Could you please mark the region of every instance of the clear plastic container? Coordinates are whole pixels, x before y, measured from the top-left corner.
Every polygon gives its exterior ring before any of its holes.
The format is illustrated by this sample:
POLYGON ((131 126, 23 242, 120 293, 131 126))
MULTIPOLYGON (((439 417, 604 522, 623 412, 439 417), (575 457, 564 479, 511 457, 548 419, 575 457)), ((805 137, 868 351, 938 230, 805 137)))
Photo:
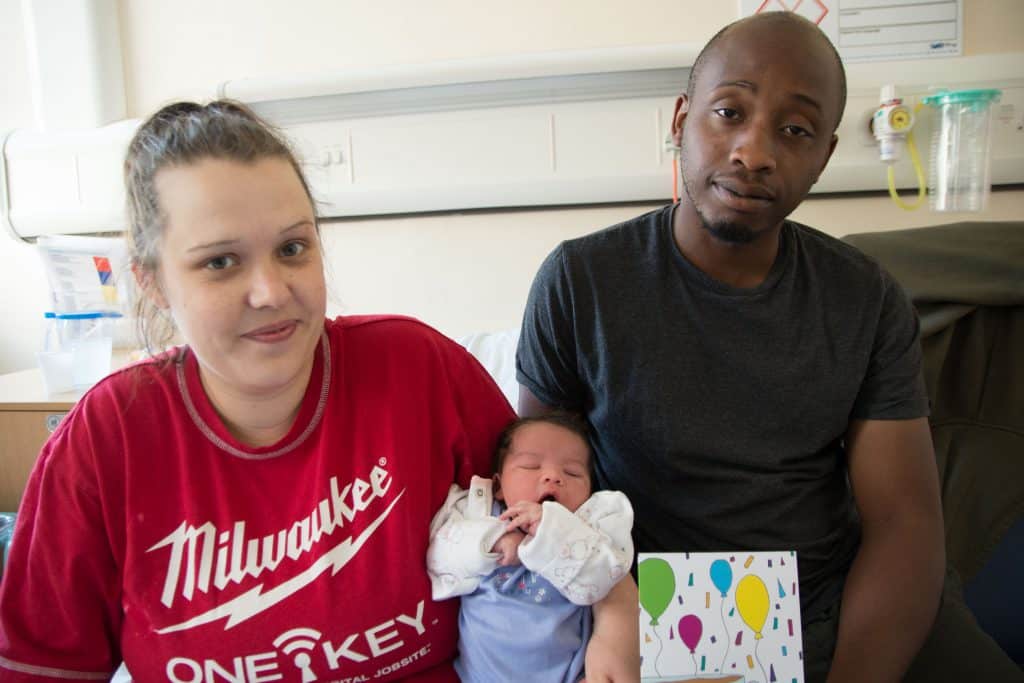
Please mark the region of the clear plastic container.
POLYGON ((41 371, 45 390, 48 396, 71 391, 74 389, 72 376, 73 360, 72 350, 63 348, 60 338, 60 332, 56 314, 52 312, 44 312, 45 322, 42 349, 36 353, 36 359, 41 371))
POLYGON ((85 389, 109 374, 111 365, 113 333, 112 314, 99 312, 57 314, 58 332, 62 349, 70 350, 73 354, 72 377, 72 384, 75 389, 85 389))
POLYGON ((935 115, 932 137, 929 179, 930 207, 936 211, 981 211, 985 209, 990 191, 990 134, 993 104, 999 100, 1002 91, 988 89, 950 91, 942 92, 923 98, 923 102, 933 107, 935 115))
POLYGON ((46 313, 47 324, 42 351, 37 353, 37 359, 42 371, 45 387, 48 394, 87 389, 110 372, 113 344, 114 322, 121 314, 102 312, 81 312, 77 313, 46 313))

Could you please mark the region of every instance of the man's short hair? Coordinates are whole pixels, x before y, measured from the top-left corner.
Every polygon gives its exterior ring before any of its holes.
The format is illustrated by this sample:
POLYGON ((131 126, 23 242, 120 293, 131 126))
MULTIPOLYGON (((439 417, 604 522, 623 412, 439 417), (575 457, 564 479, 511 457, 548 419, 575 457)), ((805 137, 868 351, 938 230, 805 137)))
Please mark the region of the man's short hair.
POLYGON ((847 96, 847 86, 845 70, 842 59, 831 40, 820 29, 816 24, 798 14, 791 12, 770 12, 766 14, 756 15, 735 21, 720 29, 707 43, 699 53, 690 70, 687 83, 686 94, 689 99, 693 98, 694 87, 705 60, 712 49, 729 30, 741 23, 749 21, 757 17, 772 16, 779 21, 790 21, 803 22, 809 27, 813 27, 820 35, 827 45, 835 61, 839 78, 840 94, 838 113, 835 128, 837 129, 844 113, 847 96))

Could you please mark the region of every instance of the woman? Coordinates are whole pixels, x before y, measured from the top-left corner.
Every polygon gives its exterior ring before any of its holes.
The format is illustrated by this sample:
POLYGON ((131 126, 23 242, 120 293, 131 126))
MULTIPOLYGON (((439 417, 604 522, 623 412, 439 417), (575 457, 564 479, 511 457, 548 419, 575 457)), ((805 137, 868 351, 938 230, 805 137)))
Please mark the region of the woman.
POLYGON ((432 602, 425 564, 429 522, 453 481, 465 487, 473 474, 485 474, 493 442, 514 414, 486 372, 462 348, 415 320, 395 317, 351 317, 325 321, 323 259, 314 203, 294 157, 278 134, 237 103, 217 102, 204 106, 184 102, 163 108, 141 126, 129 148, 125 166, 133 270, 142 292, 140 318, 147 346, 163 348, 175 327, 187 344, 108 376, 82 398, 45 445, 26 489, 0 596, 0 679, 19 681, 107 679, 122 659, 136 680, 205 681, 455 679, 451 664, 457 642, 457 602, 432 602))

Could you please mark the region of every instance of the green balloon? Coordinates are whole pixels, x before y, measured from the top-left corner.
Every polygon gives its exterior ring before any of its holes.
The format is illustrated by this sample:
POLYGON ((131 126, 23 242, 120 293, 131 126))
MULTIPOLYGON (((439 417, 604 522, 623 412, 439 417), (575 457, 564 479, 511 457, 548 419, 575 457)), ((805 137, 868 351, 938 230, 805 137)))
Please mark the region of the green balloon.
POLYGON ((648 558, 638 564, 640 604, 651 617, 651 625, 658 625, 658 619, 668 607, 675 592, 675 577, 671 567, 666 560, 659 558, 648 558))

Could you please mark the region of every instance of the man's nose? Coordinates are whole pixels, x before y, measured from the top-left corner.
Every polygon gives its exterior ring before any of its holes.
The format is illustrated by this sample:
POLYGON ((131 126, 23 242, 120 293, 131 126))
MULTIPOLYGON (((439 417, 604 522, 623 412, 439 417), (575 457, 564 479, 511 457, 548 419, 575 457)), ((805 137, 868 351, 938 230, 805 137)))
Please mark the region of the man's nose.
POLYGON ((282 267, 275 263, 256 264, 252 269, 249 284, 249 304, 254 308, 278 308, 286 302, 289 296, 289 289, 287 276, 282 267))
POLYGON ((774 129, 770 126, 751 121, 747 126, 737 132, 731 152, 730 159, 733 163, 741 165, 750 172, 773 172, 776 167, 776 141, 774 129))

